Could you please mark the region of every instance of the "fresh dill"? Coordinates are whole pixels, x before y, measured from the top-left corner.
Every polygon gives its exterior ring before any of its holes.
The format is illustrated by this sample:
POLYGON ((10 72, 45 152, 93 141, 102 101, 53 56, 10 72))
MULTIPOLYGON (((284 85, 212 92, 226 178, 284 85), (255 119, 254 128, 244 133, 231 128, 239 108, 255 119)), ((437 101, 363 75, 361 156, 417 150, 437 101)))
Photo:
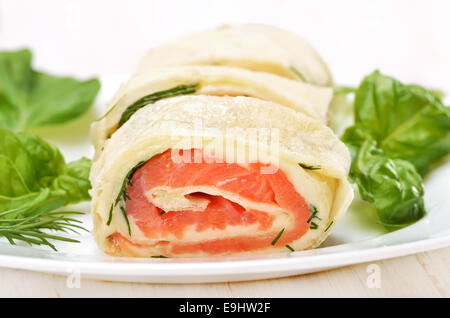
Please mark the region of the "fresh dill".
POLYGON ((126 213, 126 212, 123 206, 120 206, 120 208, 124 217, 126 221, 127 226, 129 235, 131 236, 131 229, 127 214, 126 213))
POLYGON ((307 219, 307 223, 309 223, 314 219, 322 220, 321 218, 317 216, 318 212, 318 210, 316 206, 314 205, 310 205, 309 210, 311 214, 308 220, 307 219))
POLYGON ((6 238, 10 244, 15 245, 17 241, 22 241, 32 245, 45 245, 57 251, 56 247, 48 241, 49 239, 67 242, 79 243, 78 240, 73 239, 58 235, 54 235, 42 230, 60 231, 68 233, 69 231, 78 234, 78 230, 88 231, 81 225, 81 221, 73 218, 73 216, 81 215, 85 213, 74 211, 53 211, 61 206, 61 200, 55 199, 37 205, 29 205, 5 211, 0 212, 0 235, 6 238))
POLYGON ((284 227, 278 234, 275 238, 271 243, 271 245, 275 245, 283 233, 285 229, 284 227))
POLYGON ((132 184, 131 180, 136 171, 145 164, 148 160, 144 161, 141 161, 128 172, 122 183, 121 188, 115 200, 114 205, 115 207, 122 199, 125 201, 130 199, 129 195, 127 193, 126 189, 128 186, 132 186, 132 184))
POLYGON ((291 66, 290 69, 300 80, 306 83, 307 81, 306 79, 300 71, 298 71, 295 67, 291 66))
POLYGON ((295 250, 289 245, 286 245, 284 246, 292 252, 295 252, 295 250))
POLYGON ((131 116, 143 107, 149 104, 152 104, 162 99, 176 96, 181 95, 191 94, 196 92, 196 89, 198 85, 197 83, 194 84, 180 85, 167 90, 157 92, 143 97, 138 100, 131 105, 123 112, 119 121, 118 126, 120 127, 131 118, 131 116))
POLYGON ((330 228, 334 222, 335 221, 331 221, 328 225, 326 229, 325 230, 326 233, 330 228))
POLYGON ((113 208, 118 205, 121 200, 125 201, 130 199, 130 198, 126 190, 128 186, 132 186, 132 184, 131 180, 137 170, 141 167, 147 162, 155 156, 159 154, 159 153, 154 155, 148 159, 140 162, 129 171, 123 181, 120 189, 119 192, 110 209, 108 219, 106 225, 110 225, 113 215, 113 208))
POLYGON ((313 222, 311 222, 310 229, 315 230, 319 228, 317 227, 319 227, 317 223, 313 222))
POLYGON ((114 205, 112 204, 110 208, 108 219, 106 224, 109 226, 111 224, 113 212, 114 205))
POLYGON ((303 163, 298 163, 300 167, 304 168, 302 169, 311 170, 320 170, 321 168, 322 167, 318 166, 307 165, 303 163))
POLYGON ((161 153, 157 153, 149 158, 149 159, 142 161, 135 165, 127 174, 122 183, 121 189, 120 190, 115 200, 114 205, 115 207, 122 199, 125 201, 130 199, 129 195, 127 193, 126 189, 128 186, 132 186, 132 184, 131 180, 134 175, 138 169, 142 167, 143 165, 154 157, 160 154, 161 153))

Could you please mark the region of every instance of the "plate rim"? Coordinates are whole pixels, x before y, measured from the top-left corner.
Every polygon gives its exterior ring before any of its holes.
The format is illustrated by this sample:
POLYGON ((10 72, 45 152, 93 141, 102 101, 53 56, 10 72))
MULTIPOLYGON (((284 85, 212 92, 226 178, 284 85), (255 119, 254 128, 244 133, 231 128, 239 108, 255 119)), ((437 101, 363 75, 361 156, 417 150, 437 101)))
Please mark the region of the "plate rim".
POLYGON ((404 256, 433 250, 450 246, 450 233, 446 235, 393 245, 386 245, 340 252, 311 255, 301 255, 290 257, 270 258, 246 260, 233 259, 233 261, 205 262, 183 262, 171 263, 164 259, 154 259, 150 262, 127 262, 121 261, 113 262, 65 260, 38 258, 28 256, 6 255, 0 255, 0 267, 63 275, 68 276, 76 269, 84 278, 105 279, 112 281, 133 282, 157 282, 172 283, 171 279, 177 279, 184 283, 239 281, 255 280, 259 275, 263 278, 290 276, 305 273, 316 272, 333 268, 404 256))

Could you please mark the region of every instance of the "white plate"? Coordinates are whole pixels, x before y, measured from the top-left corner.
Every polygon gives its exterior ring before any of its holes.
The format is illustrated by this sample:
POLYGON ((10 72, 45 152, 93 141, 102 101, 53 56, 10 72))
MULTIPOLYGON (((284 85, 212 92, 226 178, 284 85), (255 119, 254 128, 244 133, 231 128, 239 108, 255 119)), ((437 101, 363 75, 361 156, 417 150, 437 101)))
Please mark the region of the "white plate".
MULTIPOLYGON (((450 245, 450 198, 449 194, 450 162, 447 157, 425 180, 425 202, 428 212, 427 216, 412 226, 388 234, 383 227, 377 225, 374 213, 367 204, 358 200, 354 201, 350 209, 320 249, 307 251, 264 256, 246 257, 188 259, 148 259, 116 258, 108 256, 99 251, 89 233, 74 237, 81 240, 81 244, 65 243, 56 243, 59 252, 54 252, 44 247, 12 246, 2 240, 0 244, 0 266, 67 275, 80 273, 81 277, 115 281, 173 283, 189 283, 239 281, 278 277, 308 273, 363 262, 368 262, 426 251, 450 245)), ((92 149, 88 140, 89 123, 101 113, 101 106, 108 100, 120 82, 120 78, 107 78, 102 81, 103 88, 96 107, 82 118, 62 127, 48 128, 37 131, 40 135, 59 146, 68 160, 78 159, 82 155, 92 157, 92 149)), ((93 228, 88 214, 82 218, 86 228, 93 228)), ((81 204, 75 208, 89 211, 89 204, 81 204)))

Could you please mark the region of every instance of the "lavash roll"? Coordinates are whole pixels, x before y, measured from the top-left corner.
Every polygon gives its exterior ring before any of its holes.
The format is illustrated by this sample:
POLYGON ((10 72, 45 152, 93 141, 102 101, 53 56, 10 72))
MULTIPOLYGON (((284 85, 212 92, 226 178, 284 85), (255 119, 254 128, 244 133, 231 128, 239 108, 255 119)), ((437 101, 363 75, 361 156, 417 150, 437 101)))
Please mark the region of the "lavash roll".
MULTIPOLYGON (((156 71, 133 76, 130 80, 121 87, 107 107, 107 111, 104 116, 95 122, 92 127, 92 139, 97 153, 100 152, 108 138, 119 128, 121 117, 128 107, 143 97, 163 91, 171 90, 177 87, 191 85, 195 86, 191 94, 226 96, 249 96, 274 102, 289 107, 325 123, 327 110, 333 93, 331 88, 319 87, 301 82, 289 80, 275 75, 250 71, 232 67, 204 66, 181 66, 160 68, 156 71)), ((151 103, 143 107, 152 107, 151 103)))
MULTIPOLYGON (((150 107, 142 107, 112 135, 93 164, 91 171, 92 195, 92 207, 95 238, 101 249, 112 255, 147 257, 161 255, 168 257, 192 257, 271 253, 286 251, 286 245, 297 251, 316 247, 324 240, 349 206, 354 195, 347 179, 350 162, 349 150, 321 121, 291 108, 272 102, 250 97, 240 97, 192 95, 159 100, 150 107), (146 162, 170 149, 199 149, 208 154, 217 150, 217 143, 233 144, 236 149, 244 149, 249 153, 261 153, 260 149, 270 149, 264 140, 247 139, 245 134, 253 129, 267 129, 277 133, 277 153, 266 156, 246 157, 247 162, 238 162, 240 167, 246 167, 253 162, 271 162, 286 177, 289 183, 308 205, 311 211, 315 210, 314 220, 310 221, 313 211, 301 220, 308 229, 300 236, 282 245, 268 243, 255 249, 247 246, 241 250, 221 248, 213 251, 205 247, 220 239, 230 239, 247 235, 246 241, 259 240, 262 236, 274 238, 281 232, 280 243, 294 228, 292 214, 276 204, 260 204, 213 186, 203 187, 208 195, 222 196, 245 208, 264 207, 272 220, 271 226, 261 232, 253 227, 234 227, 228 224, 222 231, 199 231, 189 228, 185 229, 181 238, 169 233, 146 234, 131 215, 126 216, 127 199, 116 202, 128 174, 138 165, 146 162), (209 133, 206 128, 213 128, 218 135, 209 133), (199 131, 197 124, 200 120, 202 127, 199 131)), ((162 211, 169 213, 177 213, 176 203, 185 204, 185 195, 190 192, 187 186, 179 193, 169 187, 160 195, 167 196, 175 206, 171 206, 172 211, 162 211), (184 197, 177 199, 178 194, 184 197)), ((151 202, 165 202, 163 197, 158 200, 151 202)), ((198 187, 193 187, 192 191, 197 192, 198 187)))
POLYGON ((137 73, 148 73, 161 66, 192 65, 214 65, 238 67, 254 71, 266 72, 320 86, 332 86, 332 79, 328 68, 314 48, 302 38, 288 31, 272 26, 258 24, 226 25, 214 30, 199 32, 173 40, 151 50, 141 61, 137 69, 137 73))

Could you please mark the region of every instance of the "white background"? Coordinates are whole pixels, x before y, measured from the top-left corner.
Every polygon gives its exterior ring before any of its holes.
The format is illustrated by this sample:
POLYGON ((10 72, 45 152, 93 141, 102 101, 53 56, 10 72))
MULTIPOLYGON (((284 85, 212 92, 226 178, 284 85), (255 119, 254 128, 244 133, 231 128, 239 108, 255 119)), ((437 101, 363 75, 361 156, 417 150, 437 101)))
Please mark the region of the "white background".
POLYGON ((308 40, 316 47, 330 67, 335 79, 338 84, 356 85, 362 77, 376 69, 409 82, 450 90, 450 2, 445 0, 384 0, 380 1, 346 0, 292 1, 282 0, 194 0, 164 1, 80 0, 76 1, 60 0, 0 0, 0 49, 26 47, 32 48, 35 54, 35 65, 39 68, 65 74, 74 74, 82 76, 131 73, 137 61, 147 50, 160 44, 166 40, 192 31, 215 27, 222 24, 250 22, 273 24, 298 33, 308 40))

